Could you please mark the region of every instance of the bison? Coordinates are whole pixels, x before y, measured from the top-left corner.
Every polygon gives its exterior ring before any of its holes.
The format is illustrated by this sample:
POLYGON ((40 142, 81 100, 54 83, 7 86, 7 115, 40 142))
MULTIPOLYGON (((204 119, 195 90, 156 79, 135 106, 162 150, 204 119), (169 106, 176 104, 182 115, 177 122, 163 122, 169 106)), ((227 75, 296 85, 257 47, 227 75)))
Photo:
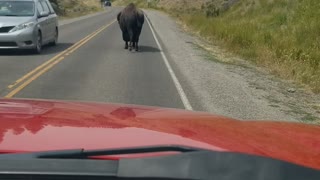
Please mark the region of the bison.
POLYGON ((117 20, 119 24, 122 34, 123 39, 125 42, 125 49, 129 48, 130 52, 134 47, 136 51, 139 51, 138 43, 141 32, 144 22, 144 16, 143 12, 139 9, 132 3, 131 3, 121 11, 117 16, 117 20))

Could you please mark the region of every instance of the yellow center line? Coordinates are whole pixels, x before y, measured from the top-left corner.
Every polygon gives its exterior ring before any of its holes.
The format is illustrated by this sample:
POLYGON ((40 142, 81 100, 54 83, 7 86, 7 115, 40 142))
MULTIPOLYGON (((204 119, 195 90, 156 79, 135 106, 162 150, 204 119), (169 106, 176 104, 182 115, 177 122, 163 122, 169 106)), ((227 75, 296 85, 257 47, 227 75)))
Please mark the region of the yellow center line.
POLYGON ((67 54, 71 54, 72 53, 87 42, 100 33, 108 27, 109 26, 104 26, 104 27, 95 33, 93 34, 92 35, 90 38, 88 38, 80 43, 74 48, 67 53, 67 54))
POLYGON ((92 38, 92 36, 96 36, 97 34, 95 33, 99 32, 99 33, 115 22, 116 21, 114 21, 109 24, 100 28, 87 36, 76 43, 67 49, 63 51, 57 55, 50 59, 44 63, 40 65, 28 73, 17 80, 12 84, 7 87, 10 89, 11 89, 17 85, 21 82, 28 78, 35 73, 46 66, 51 63, 55 60, 61 56, 65 54, 65 55, 69 55, 72 54, 68 51, 70 51, 74 52, 74 49, 77 49, 78 45, 87 40, 92 38))
POLYGON ((64 59, 66 57, 61 57, 59 58, 51 64, 47 66, 36 74, 29 79, 23 83, 17 88, 15 89, 5 96, 5 98, 11 98, 20 91, 33 81, 39 77, 44 73, 48 71, 50 69, 55 65, 64 59))
POLYGON ((39 77, 64 59, 64 58, 72 53, 79 48, 92 39, 97 35, 110 26, 117 21, 115 20, 110 23, 100 28, 84 38, 72 46, 55 56, 49 60, 28 73, 19 79, 14 83, 8 86, 9 90, 10 89, 14 87, 23 81, 26 81, 23 83, 15 89, 8 93, 5 97, 6 98, 11 98, 23 89, 33 81, 37 79, 39 77))

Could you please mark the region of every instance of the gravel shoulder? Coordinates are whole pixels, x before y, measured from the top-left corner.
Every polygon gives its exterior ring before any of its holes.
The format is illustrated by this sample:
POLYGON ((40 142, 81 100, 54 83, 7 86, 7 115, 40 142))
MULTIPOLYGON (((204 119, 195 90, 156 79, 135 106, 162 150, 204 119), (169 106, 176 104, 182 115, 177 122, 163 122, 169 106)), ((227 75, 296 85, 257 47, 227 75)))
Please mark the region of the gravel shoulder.
POLYGON ((314 123, 319 123, 320 115, 320 96, 305 91, 303 88, 286 81, 277 78, 271 75, 265 70, 256 67, 242 60, 224 52, 216 46, 207 43, 196 36, 186 32, 184 28, 163 12, 150 10, 145 10, 147 16, 150 20, 160 40, 164 50, 186 93, 195 111, 204 111, 243 120, 269 120, 314 123))

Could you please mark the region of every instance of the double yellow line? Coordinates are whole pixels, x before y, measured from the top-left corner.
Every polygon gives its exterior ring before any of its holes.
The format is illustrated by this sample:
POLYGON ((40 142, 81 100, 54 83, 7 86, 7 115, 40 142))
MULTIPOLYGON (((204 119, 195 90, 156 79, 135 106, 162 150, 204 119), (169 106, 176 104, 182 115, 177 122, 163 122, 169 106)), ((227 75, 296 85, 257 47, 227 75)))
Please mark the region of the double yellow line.
POLYGON ((110 26, 117 21, 115 20, 110 23, 100 28, 87 36, 70 47, 37 67, 17 80, 12 84, 8 86, 8 89, 11 90, 5 97, 6 98, 11 98, 21 91, 22 90, 32 82, 45 73, 53 67, 60 62, 65 59, 66 56, 68 56, 78 49, 97 35, 110 26))

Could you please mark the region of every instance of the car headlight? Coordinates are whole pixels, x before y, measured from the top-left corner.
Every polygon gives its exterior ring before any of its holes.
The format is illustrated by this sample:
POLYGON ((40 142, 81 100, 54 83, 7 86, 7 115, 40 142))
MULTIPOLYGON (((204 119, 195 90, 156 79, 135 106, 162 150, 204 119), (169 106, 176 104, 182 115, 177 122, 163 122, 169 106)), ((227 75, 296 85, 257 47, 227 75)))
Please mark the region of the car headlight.
POLYGON ((8 32, 13 32, 28 28, 34 26, 34 22, 26 22, 28 23, 24 23, 19 25, 15 27, 11 30, 8 32))

